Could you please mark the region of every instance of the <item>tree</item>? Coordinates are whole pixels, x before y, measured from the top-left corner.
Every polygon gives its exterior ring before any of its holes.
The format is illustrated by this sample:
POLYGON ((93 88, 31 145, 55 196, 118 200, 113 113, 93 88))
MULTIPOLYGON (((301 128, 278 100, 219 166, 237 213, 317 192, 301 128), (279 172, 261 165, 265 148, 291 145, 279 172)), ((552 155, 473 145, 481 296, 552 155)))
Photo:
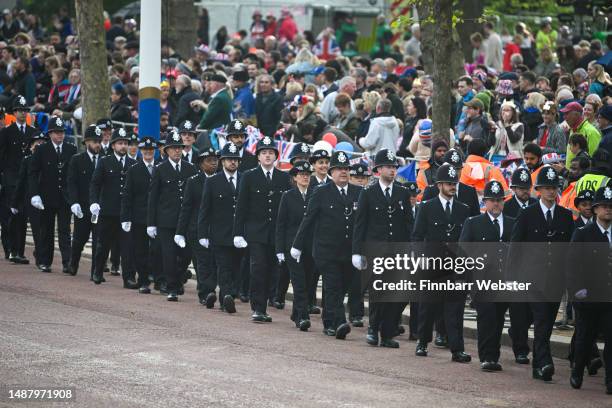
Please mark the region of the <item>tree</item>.
POLYGON ((110 109, 110 88, 107 70, 107 58, 105 42, 105 31, 103 25, 103 0, 75 0, 78 36, 80 45, 80 55, 82 78, 82 86, 83 134, 86 127, 101 118, 108 117, 110 109))
POLYGON ((164 27, 161 35, 165 34, 170 46, 184 59, 188 59, 192 53, 193 47, 197 42, 197 22, 198 16, 193 0, 166 0, 162 9, 162 19, 164 27))

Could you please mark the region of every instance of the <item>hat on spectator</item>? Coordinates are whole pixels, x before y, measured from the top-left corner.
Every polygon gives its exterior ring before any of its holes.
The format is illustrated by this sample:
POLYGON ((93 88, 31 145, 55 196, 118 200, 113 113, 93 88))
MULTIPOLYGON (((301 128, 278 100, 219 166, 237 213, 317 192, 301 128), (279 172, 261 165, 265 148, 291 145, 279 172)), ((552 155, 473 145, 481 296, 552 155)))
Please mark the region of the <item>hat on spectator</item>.
POLYGON ((577 102, 571 102, 565 105, 566 106, 559 111, 563 113, 573 112, 577 112, 582 114, 583 110, 583 107, 577 102))
POLYGON ((232 78, 237 81, 246 82, 250 81, 249 80, 249 76, 247 71, 243 70, 237 70, 239 71, 235 71, 232 75, 232 78))
POLYGON ((507 80, 514 81, 518 81, 518 75, 514 72, 503 72, 499 77, 500 80, 507 80))
POLYGON ((210 52, 210 51, 209 47, 205 44, 202 44, 197 47, 194 47, 194 50, 205 54, 209 54, 210 52))
POLYGON ((612 122, 612 105, 607 104, 600 108, 598 112, 598 116, 603 118, 611 122, 612 122))
POLYGON ((325 71, 325 66, 321 65, 316 67, 311 71, 311 74, 315 76, 321 74, 325 71))
POLYGON ((127 42, 124 48, 127 49, 139 49, 139 41, 134 40, 132 41, 127 42))
POLYGON ((420 124, 419 127, 419 137, 422 144, 426 146, 430 146, 431 145, 432 135, 432 121, 429 119, 423 119, 420 124))
POLYGON ((218 74, 212 74, 208 79, 208 81, 218 82, 224 84, 227 82, 227 78, 225 76, 218 74))
POLYGON ((495 91, 500 95, 509 96, 514 94, 514 91, 512 85, 512 81, 508 79, 504 79, 499 81, 498 80, 497 86, 495 91))
POLYGON ((484 106, 483 102, 479 99, 475 97, 471 100, 469 102, 465 103, 465 106, 468 107, 478 108, 480 112, 483 112, 484 110, 484 106))
POLYGON ((475 95, 475 99, 477 99, 481 101, 483 105, 484 109, 484 111, 488 112, 490 110, 491 96, 489 92, 487 91, 482 91, 484 92, 480 92, 475 95))

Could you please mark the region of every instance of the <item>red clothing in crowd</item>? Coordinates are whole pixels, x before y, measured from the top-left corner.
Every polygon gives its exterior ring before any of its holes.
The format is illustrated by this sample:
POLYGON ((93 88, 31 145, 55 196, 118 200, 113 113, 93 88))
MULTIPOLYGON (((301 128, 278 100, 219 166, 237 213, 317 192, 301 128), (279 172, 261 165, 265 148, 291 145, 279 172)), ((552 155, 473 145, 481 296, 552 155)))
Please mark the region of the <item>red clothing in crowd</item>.
POLYGON ((520 47, 512 42, 509 42, 506 46, 505 48, 503 62, 503 71, 508 72, 512 71, 511 62, 511 56, 516 53, 521 54, 520 47))
POLYGON ((292 42, 294 38, 298 31, 297 26, 295 22, 291 16, 287 16, 282 19, 280 26, 278 35, 280 39, 285 39, 292 42))

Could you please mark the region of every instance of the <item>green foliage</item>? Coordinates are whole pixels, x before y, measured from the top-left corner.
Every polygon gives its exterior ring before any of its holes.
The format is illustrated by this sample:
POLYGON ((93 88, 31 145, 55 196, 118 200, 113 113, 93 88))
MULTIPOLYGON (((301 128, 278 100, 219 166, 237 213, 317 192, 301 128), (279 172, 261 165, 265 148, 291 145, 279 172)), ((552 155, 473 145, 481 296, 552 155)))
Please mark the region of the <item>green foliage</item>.
POLYGON ((541 0, 537 1, 523 0, 485 0, 485 9, 488 9, 491 13, 503 15, 504 14, 514 14, 535 13, 543 15, 549 15, 554 16, 562 12, 572 12, 572 7, 560 7, 557 2, 557 0, 541 0))

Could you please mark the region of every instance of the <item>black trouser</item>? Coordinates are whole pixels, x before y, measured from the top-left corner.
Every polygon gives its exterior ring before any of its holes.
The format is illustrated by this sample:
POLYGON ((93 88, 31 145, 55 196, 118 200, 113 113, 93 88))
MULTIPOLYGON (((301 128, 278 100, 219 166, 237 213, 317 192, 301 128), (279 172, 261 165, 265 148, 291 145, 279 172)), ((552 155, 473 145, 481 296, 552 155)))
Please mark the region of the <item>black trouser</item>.
POLYGON ((124 282, 135 279, 134 271, 127 263, 129 258, 128 254, 130 249, 129 244, 129 234, 122 230, 119 216, 99 216, 97 226, 97 243, 95 251, 95 274, 98 278, 102 278, 105 265, 111 249, 116 242, 120 242, 121 259, 122 263, 122 275, 124 282))
POLYGON ((25 209, 30 225, 34 242, 34 248, 33 255, 35 260, 35 264, 38 265, 40 264, 39 259, 39 254, 38 252, 41 244, 40 233, 40 225, 41 211, 33 207, 27 202, 25 209))
POLYGON ((6 186, 0 186, 0 237, 5 254, 6 258, 8 259, 10 255, 11 248, 10 239, 9 223, 11 215, 10 208, 10 203, 12 196, 12 192, 14 189, 14 187, 8 187, 8 191, 6 186))
POLYGON ((286 294, 288 290, 290 279, 290 272, 285 262, 278 265, 278 261, 276 266, 277 272, 277 281, 274 299, 281 303, 285 303, 286 298, 286 294))
POLYGON ((382 339, 391 339, 397 331, 398 325, 398 310, 403 309, 403 304, 399 303, 381 302, 374 302, 370 301, 369 306, 369 327, 376 333, 380 332, 382 339))
POLYGON ((240 270, 242 250, 236 248, 232 246, 218 245, 213 245, 211 256, 214 254, 214 260, 216 264, 216 272, 211 264, 207 286, 211 286, 214 293, 217 282, 219 286, 219 299, 221 303, 223 299, 227 294, 233 296, 236 285, 236 281, 240 270))
POLYGON ((150 244, 149 255, 149 259, 150 271, 153 276, 154 282, 164 286, 166 282, 163 272, 162 251, 159 237, 154 238, 156 239, 151 239, 150 244))
MULTIPOLYGON (((10 251, 12 255, 24 256, 25 245, 27 226, 27 216, 21 208, 17 214, 12 214, 9 220, 8 229, 9 227, 9 235, 10 251)), ((12 195, 15 189, 10 187, 6 189, 8 194, 12 195)))
POLYGON ((70 223, 71 213, 68 205, 64 205, 58 208, 47 207, 41 211, 40 228, 40 237, 41 243, 38 255, 41 264, 49 266, 53 263, 53 259, 55 243, 55 222, 57 217, 58 240, 63 266, 69 266, 71 245, 70 223))
POLYGON ((250 251, 249 247, 243 249, 243 254, 240 267, 238 283, 238 290, 240 294, 244 296, 248 296, 250 292, 250 269, 251 271, 250 262, 250 251))
POLYGON ((593 303, 573 302, 576 313, 576 322, 575 356, 574 367, 579 373, 583 373, 585 368, 592 358, 592 345, 595 341, 599 332, 603 333, 604 340, 605 344, 603 356, 606 370, 605 376, 606 384, 612 383, 612 303, 593 303))
POLYGON ((418 322, 419 306, 419 302, 415 301, 410 301, 410 305, 409 328, 409 334, 415 337, 418 337, 418 322))
POLYGON ((362 320, 365 313, 364 300, 364 290, 362 289, 361 274, 359 273, 354 273, 351 278, 348 291, 348 299, 349 319, 350 321, 357 320, 362 320))
POLYGON ((308 302, 309 306, 317 306, 317 297, 316 299, 318 285, 320 277, 320 273, 315 265, 310 253, 308 256, 311 260, 313 266, 309 269, 305 268, 306 273, 306 277, 308 298, 308 302))
POLYGON ((168 293, 177 294, 178 290, 182 287, 182 278, 180 266, 182 262, 181 260, 185 258, 189 259, 189 252, 187 248, 182 249, 175 244, 174 239, 175 233, 175 228, 162 228, 158 227, 157 230, 159 242, 161 249, 163 275, 166 281, 168 293))
POLYGON ((308 255, 300 259, 300 263, 298 263, 293 259, 288 251, 285 254, 285 259, 290 275, 291 283, 293 290, 293 301, 291 319, 293 321, 298 325, 301 320, 309 320, 309 311, 307 287, 307 273, 306 271, 309 266, 312 267, 312 257, 308 255), (310 261, 310 265, 306 264, 310 261))
POLYGON ((90 277, 93 277, 95 269, 95 254, 97 246, 97 226, 91 223, 91 214, 86 210, 82 218, 74 217, 74 222, 70 262, 74 274, 76 274, 78 270, 83 249, 88 241, 91 233, 92 241, 92 258, 90 272, 90 277))
POLYGON ((205 299, 208 294, 216 291, 217 283, 217 274, 215 261, 216 257, 212 249, 202 247, 197 240, 195 232, 188 234, 188 240, 191 244, 193 262, 196 271, 197 287, 197 291, 199 300, 205 299))
POLYGON ((439 314, 443 312, 448 341, 449 348, 451 352, 459 352, 464 351, 463 326, 463 319, 465 302, 461 301, 460 297, 456 297, 452 301, 434 302, 419 302, 418 329, 418 334, 419 342, 426 343, 431 342, 434 323, 439 314))
MULTIPOLYGON (((570 362, 574 362, 576 346, 575 346, 577 330, 574 330, 570 343, 568 359, 570 362)), ((600 353, 598 348, 596 338, 592 343, 590 360, 596 359, 601 357, 600 353)), ((580 313, 579 308, 574 308, 575 316, 577 320, 580 313)), ((585 304, 589 306, 589 303, 585 304)))
POLYGON ((258 243, 249 243, 250 251, 250 299, 251 307, 254 312, 266 313, 267 309, 267 300, 270 299, 270 288, 276 272, 276 257, 273 245, 258 243))
POLYGON ((553 363, 550 346, 550 339, 560 304, 560 302, 532 302, 529 304, 533 314, 534 324, 533 357, 532 368, 540 368, 553 363))
POLYGON ((528 331, 533 321, 533 315, 529 303, 523 302, 513 302, 509 304, 510 323, 510 327, 507 332, 512 340, 512 347, 515 356, 522 355, 528 356, 530 349, 528 342, 528 331))
POLYGON ((344 299, 354 275, 357 274, 352 265, 350 258, 347 260, 338 257, 338 259, 326 260, 315 260, 316 265, 323 278, 324 302, 324 307, 322 317, 325 329, 337 329, 337 327, 346 322, 346 313, 344 305, 344 299))
POLYGON ((146 231, 146 224, 132 223, 130 232, 133 251, 133 266, 138 274, 138 283, 140 287, 149 287, 149 276, 150 260, 149 256, 150 250, 150 239, 146 231))
POLYGON ((505 313, 509 306, 509 303, 499 302, 475 302, 475 306, 477 311, 477 324, 478 350, 479 358, 481 362, 489 361, 498 362, 500 356, 501 338, 505 320, 505 313))
MULTIPOLYGON (((121 262, 121 253, 120 242, 116 241, 117 242, 113 242, 110 251, 111 270, 118 270, 121 263, 122 267, 124 263, 121 262)), ((127 265, 127 263, 124 264, 127 265)))

